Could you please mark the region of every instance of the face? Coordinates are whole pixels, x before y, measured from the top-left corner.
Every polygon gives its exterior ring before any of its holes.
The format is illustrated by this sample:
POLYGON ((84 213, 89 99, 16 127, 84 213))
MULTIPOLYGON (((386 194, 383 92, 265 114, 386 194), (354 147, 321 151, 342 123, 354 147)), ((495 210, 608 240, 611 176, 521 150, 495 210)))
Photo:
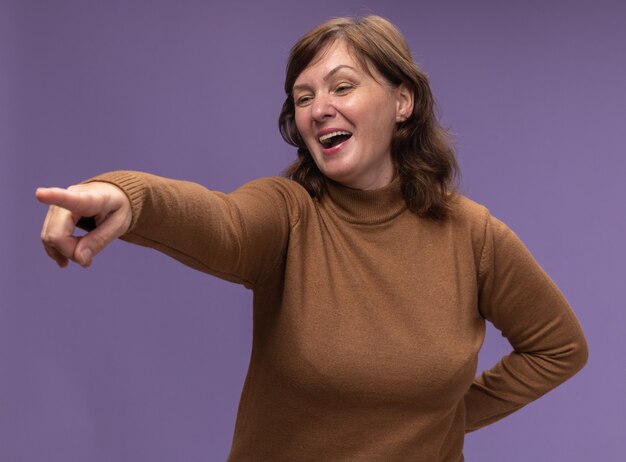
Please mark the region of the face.
POLYGON ((295 105, 295 119, 297 128, 318 167, 325 176, 346 186, 357 189, 377 189, 389 184, 395 175, 390 151, 392 135, 397 123, 406 119, 412 112, 413 95, 404 84, 394 88, 372 67, 368 73, 352 55, 345 43, 339 40, 324 49, 298 77, 294 83, 293 94, 295 105))

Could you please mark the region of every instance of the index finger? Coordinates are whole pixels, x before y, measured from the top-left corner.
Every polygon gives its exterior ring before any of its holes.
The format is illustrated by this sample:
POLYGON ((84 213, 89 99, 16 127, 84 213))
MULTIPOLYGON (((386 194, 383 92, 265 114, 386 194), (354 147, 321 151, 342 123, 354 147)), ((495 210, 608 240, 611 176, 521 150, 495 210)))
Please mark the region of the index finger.
POLYGON ((55 205, 70 211, 73 213, 84 216, 90 216, 97 215, 100 211, 102 204, 102 200, 97 196, 84 191, 71 190, 55 187, 53 188, 38 188, 35 193, 37 200, 48 205, 55 205))

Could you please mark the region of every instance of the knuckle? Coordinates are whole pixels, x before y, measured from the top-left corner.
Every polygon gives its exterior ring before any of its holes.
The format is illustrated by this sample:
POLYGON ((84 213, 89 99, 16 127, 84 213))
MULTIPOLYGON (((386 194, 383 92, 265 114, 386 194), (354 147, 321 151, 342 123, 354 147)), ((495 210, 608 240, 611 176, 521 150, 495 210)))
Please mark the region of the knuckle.
POLYGON ((42 234, 42 241, 47 244, 53 244, 59 241, 63 237, 57 233, 49 231, 47 232, 42 234))
POLYGON ((97 234, 96 234, 92 236, 92 242, 94 243, 95 249, 95 250, 99 251, 103 249, 106 245, 106 241, 101 235, 97 234))
POLYGON ((42 232, 40 237, 42 242, 47 245, 53 245, 57 239, 52 235, 48 232, 42 232))

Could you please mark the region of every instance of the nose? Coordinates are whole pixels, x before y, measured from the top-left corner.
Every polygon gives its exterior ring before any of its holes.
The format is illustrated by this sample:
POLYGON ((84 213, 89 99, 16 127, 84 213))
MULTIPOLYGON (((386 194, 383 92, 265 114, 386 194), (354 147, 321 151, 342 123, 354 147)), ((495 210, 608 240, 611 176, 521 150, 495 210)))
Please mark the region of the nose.
POLYGON ((316 121, 322 122, 335 116, 337 112, 334 104, 332 96, 328 95, 317 95, 314 99, 312 105, 311 112, 312 110, 312 118, 316 121))

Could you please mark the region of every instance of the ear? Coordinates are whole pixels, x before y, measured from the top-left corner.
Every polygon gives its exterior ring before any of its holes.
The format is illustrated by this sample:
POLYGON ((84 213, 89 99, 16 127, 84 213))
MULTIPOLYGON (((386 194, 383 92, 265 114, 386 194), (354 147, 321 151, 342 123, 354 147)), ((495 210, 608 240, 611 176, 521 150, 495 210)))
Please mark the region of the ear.
POLYGON ((411 88, 405 83, 401 83, 395 90, 396 98, 396 122, 399 123, 406 121, 411 115, 413 111, 414 101, 414 94, 411 88))

